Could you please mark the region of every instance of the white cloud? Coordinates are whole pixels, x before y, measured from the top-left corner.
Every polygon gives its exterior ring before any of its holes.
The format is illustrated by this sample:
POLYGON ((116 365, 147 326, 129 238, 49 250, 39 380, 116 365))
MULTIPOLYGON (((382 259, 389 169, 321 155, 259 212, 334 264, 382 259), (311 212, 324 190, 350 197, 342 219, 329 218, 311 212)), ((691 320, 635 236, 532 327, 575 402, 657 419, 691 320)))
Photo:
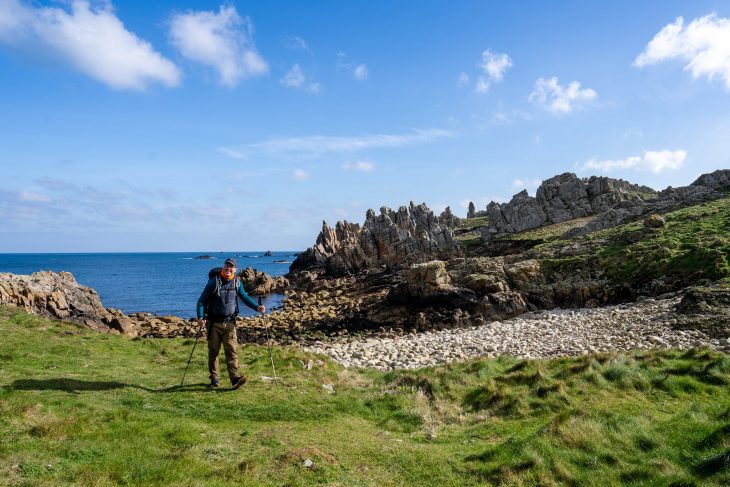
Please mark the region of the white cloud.
POLYGON ((305 87, 306 91, 315 94, 320 94, 323 88, 320 82, 307 82, 307 78, 304 73, 299 64, 294 64, 291 68, 280 81, 281 84, 287 87, 294 88, 300 88, 305 87))
POLYGON ((353 163, 351 162, 347 162, 343 164, 343 170, 348 171, 352 171, 369 172, 373 171, 375 167, 373 163, 367 160, 360 160, 353 163))
POLYGON ((631 137, 643 137, 644 133, 641 129, 629 129, 624 132, 624 137, 628 138, 631 137))
POLYGON ((44 203, 52 201, 47 195, 39 193, 25 191, 18 194, 18 198, 20 201, 27 202, 39 202, 44 203))
POLYGON ((486 78, 480 76, 477 81, 475 87, 475 92, 479 94, 485 94, 489 91, 490 85, 489 81, 485 79, 486 78))
POLYGON ((293 171, 293 178, 299 181, 304 181, 308 179, 309 177, 307 173, 303 170, 299 169, 293 171))
POLYGON ((616 170, 647 170, 657 174, 667 170, 677 170, 683 165, 687 155, 686 150, 678 150, 674 151, 666 150, 660 151, 645 151, 641 156, 631 156, 627 158, 618 160, 598 160, 592 159, 586 162, 581 168, 582 171, 591 170, 598 170, 606 172, 610 172, 616 170))
POLYGON ((297 36, 287 36, 284 42, 286 47, 293 50, 308 52, 311 56, 313 53, 305 39, 297 36))
POLYGON ((542 182, 542 181, 538 179, 531 179, 527 178, 525 179, 516 179, 512 181, 512 186, 518 189, 527 189, 529 190, 538 188, 542 182))
POLYGON ((687 62, 684 69, 691 71, 693 78, 705 76, 711 81, 716 75, 724 79, 726 88, 730 91, 730 19, 720 18, 714 13, 694 20, 685 27, 683 17, 678 17, 674 23, 666 25, 647 45, 643 52, 635 59, 634 66, 641 67, 656 64, 663 61, 673 59, 680 59, 687 62))
POLYGON ((299 65, 300 64, 294 64, 291 68, 280 81, 284 86, 291 87, 301 87, 305 81, 305 77, 299 65))
POLYGON ((464 72, 461 72, 458 79, 457 84, 457 86, 462 87, 467 86, 470 82, 470 78, 468 74, 464 72))
POLYGON ((492 81, 498 82, 502 81, 504 73, 513 65, 511 58, 506 53, 495 53, 488 49, 482 53, 482 62, 481 66, 484 71, 492 81))
POLYGON ((353 136, 327 136, 319 135, 304 137, 273 138, 261 142, 232 147, 226 147, 219 149, 223 151, 233 151, 241 158, 245 158, 251 153, 264 153, 270 155, 285 155, 290 156, 313 157, 329 153, 350 153, 369 149, 388 148, 395 148, 431 142, 439 139, 455 137, 453 131, 439 129, 416 130, 410 134, 384 134, 353 136))
POLYGON ((338 52, 337 57, 337 65, 338 67, 347 71, 356 79, 360 81, 366 80, 369 75, 369 71, 367 65, 365 64, 348 61, 346 54, 342 52, 338 52))
POLYGON ((501 82, 506 71, 513 66, 511 58, 506 53, 495 53, 488 49, 482 53, 482 62, 478 65, 482 70, 483 74, 478 77, 475 88, 475 92, 481 94, 487 93, 490 87, 492 82, 501 82))
POLYGON ((229 157, 234 159, 238 159, 243 160, 248 158, 243 154, 237 150, 226 147, 222 147, 218 149, 218 150, 225 155, 229 157))
POLYGON ((88 1, 78 0, 71 2, 70 11, 55 7, 38 7, 26 6, 15 0, 5 0, 0 6, 0 39, 12 44, 37 45, 45 50, 49 50, 85 74, 102 82, 115 89, 144 90, 151 83, 160 83, 167 86, 177 86, 180 82, 181 74, 177 66, 157 52, 150 44, 129 31, 115 14, 110 4, 106 3, 92 7, 88 1))
POLYGON ((364 80, 368 78, 369 72, 367 66, 364 64, 360 64, 354 68, 353 74, 356 79, 359 80, 364 80))
POLYGON ((586 102, 589 102, 597 98, 597 93, 593 90, 589 88, 581 89, 581 84, 577 81, 570 82, 566 88, 559 84, 557 76, 547 79, 541 77, 535 83, 533 92, 528 97, 529 101, 536 102, 548 111, 559 114, 569 113, 586 102))
POLYGON ((221 6, 218 13, 207 11, 191 12, 173 15, 170 22, 170 38, 172 43, 186 59, 211 67, 218 72, 221 84, 228 86, 234 86, 243 79, 268 73, 268 64, 258 53, 253 42, 253 25, 249 18, 240 18, 234 6, 221 6))

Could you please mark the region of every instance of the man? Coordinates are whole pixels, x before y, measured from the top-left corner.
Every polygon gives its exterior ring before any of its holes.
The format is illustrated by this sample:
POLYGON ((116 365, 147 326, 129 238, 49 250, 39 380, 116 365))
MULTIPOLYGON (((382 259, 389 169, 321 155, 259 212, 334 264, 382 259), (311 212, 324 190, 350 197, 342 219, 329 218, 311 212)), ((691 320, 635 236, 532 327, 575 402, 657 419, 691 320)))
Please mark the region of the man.
POLYGON ((237 341, 235 322, 238 311, 238 296, 249 307, 261 313, 265 312, 265 306, 258 306, 246 292, 242 282, 237 276, 237 263, 235 259, 227 258, 220 273, 209 280, 197 302, 197 316, 200 324, 207 320, 208 363, 210 376, 210 385, 217 388, 220 384, 218 356, 222 343, 224 350, 232 389, 236 389, 245 383, 247 379, 245 375, 238 375, 237 341))

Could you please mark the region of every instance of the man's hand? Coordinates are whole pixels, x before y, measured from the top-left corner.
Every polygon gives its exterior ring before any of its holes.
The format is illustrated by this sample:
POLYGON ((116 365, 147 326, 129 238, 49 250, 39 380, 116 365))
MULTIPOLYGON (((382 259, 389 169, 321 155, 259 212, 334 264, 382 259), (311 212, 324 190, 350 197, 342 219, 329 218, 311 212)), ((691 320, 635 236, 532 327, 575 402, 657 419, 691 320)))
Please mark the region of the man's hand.
POLYGON ((257 311, 263 314, 263 312, 264 314, 266 309, 265 306, 261 305, 259 305, 257 309, 257 311))
POLYGON ((198 317, 197 322, 199 325, 202 325, 207 321, 203 318, 199 318, 198 317))

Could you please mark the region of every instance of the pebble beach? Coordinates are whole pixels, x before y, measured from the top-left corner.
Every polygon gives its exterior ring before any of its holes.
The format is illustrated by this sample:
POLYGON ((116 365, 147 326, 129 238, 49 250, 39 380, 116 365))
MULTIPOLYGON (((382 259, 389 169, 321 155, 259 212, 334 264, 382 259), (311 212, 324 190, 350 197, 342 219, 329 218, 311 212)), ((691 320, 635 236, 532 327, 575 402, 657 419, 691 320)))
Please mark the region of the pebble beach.
POLYGON ((433 366, 471 358, 507 355, 522 358, 548 358, 604 352, 659 348, 679 348, 708 347, 728 353, 730 349, 730 338, 714 338, 699 330, 682 330, 675 327, 677 323, 674 309, 681 298, 675 297, 666 299, 648 299, 638 302, 589 309, 553 310, 526 314, 504 321, 496 321, 480 326, 410 334, 397 337, 339 338, 316 342, 305 349, 314 353, 326 355, 346 367, 371 367, 379 370, 412 369, 427 366, 433 366))

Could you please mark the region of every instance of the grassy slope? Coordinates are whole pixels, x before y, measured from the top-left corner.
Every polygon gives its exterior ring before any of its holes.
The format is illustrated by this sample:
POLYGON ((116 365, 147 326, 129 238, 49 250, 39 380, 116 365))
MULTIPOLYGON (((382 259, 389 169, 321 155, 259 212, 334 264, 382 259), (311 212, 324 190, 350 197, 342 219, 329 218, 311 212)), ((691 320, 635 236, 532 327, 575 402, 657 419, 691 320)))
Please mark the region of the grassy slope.
POLYGON ((584 251, 565 256, 554 257, 567 242, 552 240, 535 249, 536 253, 551 256, 542 260, 542 268, 548 272, 579 273, 588 274, 599 270, 608 277, 611 282, 624 284, 636 287, 657 278, 666 276, 685 285, 723 280, 730 277, 730 196, 679 210, 664 215, 666 222, 665 226, 647 234, 641 222, 631 223, 573 239, 566 244, 584 243, 584 251))
POLYGON ((266 348, 244 347, 241 358, 253 380, 240 391, 206 390, 205 347, 197 347, 186 387, 177 388, 192 345, 192 340, 150 340, 98 334, 0 306, 0 485, 351 485, 645 485, 728 485, 730 481, 730 357, 704 350, 651 352, 543 361, 520 361, 510 358, 482 360, 412 372, 348 371, 326 361, 307 371, 299 363, 311 357, 294 349, 275 349, 275 359, 282 384, 273 385, 258 378, 271 373, 266 348), (333 384, 335 394, 328 394, 321 384, 333 384), (307 457, 315 463, 311 469, 302 466, 307 457))

